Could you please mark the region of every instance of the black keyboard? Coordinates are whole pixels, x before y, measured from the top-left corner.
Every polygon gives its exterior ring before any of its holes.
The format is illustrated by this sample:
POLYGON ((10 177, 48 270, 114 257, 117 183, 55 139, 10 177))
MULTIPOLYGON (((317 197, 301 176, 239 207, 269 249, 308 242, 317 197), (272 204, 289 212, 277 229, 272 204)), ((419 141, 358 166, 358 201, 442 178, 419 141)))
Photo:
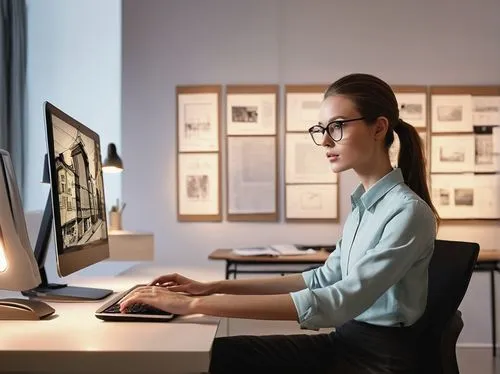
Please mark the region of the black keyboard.
MULTIPOLYGON (((142 304, 138 303, 139 304, 134 304, 126 309, 125 314, 135 314, 158 315, 164 315, 169 316, 173 314, 146 304, 142 304)), ((120 313, 120 304, 116 303, 107 308, 102 312, 106 313, 120 313)))

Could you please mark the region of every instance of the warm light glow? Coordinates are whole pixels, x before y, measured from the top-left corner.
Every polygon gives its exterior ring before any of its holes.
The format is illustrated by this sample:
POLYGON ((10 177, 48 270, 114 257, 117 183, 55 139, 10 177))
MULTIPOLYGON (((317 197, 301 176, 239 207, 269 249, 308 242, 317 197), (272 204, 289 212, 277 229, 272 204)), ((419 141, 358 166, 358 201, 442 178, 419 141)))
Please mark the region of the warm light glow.
POLYGON ((7 268, 7 264, 3 242, 4 241, 0 240, 0 272, 4 272, 7 268))
POLYGON ((118 173, 122 172, 122 169, 114 166, 103 166, 102 169, 105 173, 118 173))

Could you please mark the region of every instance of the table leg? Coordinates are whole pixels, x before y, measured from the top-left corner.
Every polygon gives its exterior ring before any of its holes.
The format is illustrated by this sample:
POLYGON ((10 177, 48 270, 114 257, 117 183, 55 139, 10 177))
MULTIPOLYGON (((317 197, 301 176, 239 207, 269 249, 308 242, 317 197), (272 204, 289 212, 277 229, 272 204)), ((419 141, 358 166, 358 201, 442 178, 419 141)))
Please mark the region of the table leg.
POLYGON ((225 275, 225 279, 228 280, 229 278, 229 271, 230 263, 227 259, 226 261, 225 275))
POLYGON ((233 279, 236 279, 237 271, 237 265, 235 262, 234 266, 233 279))
POLYGON ((491 302, 491 314, 492 322, 491 320, 492 330, 492 334, 493 352, 493 356, 496 356, 496 305, 495 288, 495 271, 493 268, 490 273, 490 280, 491 302))

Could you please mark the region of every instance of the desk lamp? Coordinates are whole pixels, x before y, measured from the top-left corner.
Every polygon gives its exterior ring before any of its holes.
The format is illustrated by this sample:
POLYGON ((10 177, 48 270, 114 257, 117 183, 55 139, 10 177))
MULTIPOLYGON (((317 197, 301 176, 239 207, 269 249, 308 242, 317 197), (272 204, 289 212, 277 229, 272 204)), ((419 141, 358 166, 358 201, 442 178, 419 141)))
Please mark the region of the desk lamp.
POLYGON ((113 142, 108 145, 108 150, 107 157, 104 162, 102 166, 103 171, 109 173, 118 173, 122 171, 123 169, 123 163, 117 152, 116 146, 113 142))
MULTIPOLYGON (((21 291, 38 286, 41 281, 40 273, 29 240, 24 216, 24 212, 9 153, 0 149, 0 289, 12 291, 21 291)), ((34 320, 46 317, 54 313, 54 309, 42 301, 18 298, 0 299, 0 320, 34 320)))

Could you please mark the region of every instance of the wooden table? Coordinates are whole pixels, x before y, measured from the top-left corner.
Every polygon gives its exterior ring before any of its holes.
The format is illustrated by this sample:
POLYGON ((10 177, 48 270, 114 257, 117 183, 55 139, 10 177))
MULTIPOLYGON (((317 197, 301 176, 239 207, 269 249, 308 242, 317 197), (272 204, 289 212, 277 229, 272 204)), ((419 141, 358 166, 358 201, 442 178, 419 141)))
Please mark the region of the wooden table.
POLYGON ((311 254, 288 256, 247 256, 235 255, 231 249, 217 249, 209 255, 209 260, 222 260, 226 261, 225 272, 225 279, 229 279, 230 275, 233 275, 233 278, 236 279, 237 274, 265 274, 267 273, 274 274, 297 273, 303 271, 303 266, 315 266, 323 264, 330 253, 326 251, 321 250, 311 254), (255 265, 269 267, 285 265, 302 266, 301 268, 291 270, 289 269, 244 269, 238 268, 238 265, 255 265))
MULTIPOLYGON (((238 274, 282 274, 303 272, 305 266, 317 266, 322 265, 329 256, 330 252, 321 250, 314 253, 294 256, 245 256, 235 255, 231 249, 217 249, 210 254, 208 258, 211 260, 222 260, 226 262, 225 269, 225 278, 228 280, 231 274, 235 280, 238 274), (249 265, 258 266, 263 266, 267 269, 243 269, 240 267, 249 265), (298 269, 279 269, 284 265, 296 266, 298 269), (275 269, 268 269, 273 266, 275 269)), ((496 356, 496 321, 495 272, 500 272, 500 251, 496 250, 481 250, 478 257, 474 270, 474 272, 488 272, 490 275, 490 297, 493 355, 496 356)))

